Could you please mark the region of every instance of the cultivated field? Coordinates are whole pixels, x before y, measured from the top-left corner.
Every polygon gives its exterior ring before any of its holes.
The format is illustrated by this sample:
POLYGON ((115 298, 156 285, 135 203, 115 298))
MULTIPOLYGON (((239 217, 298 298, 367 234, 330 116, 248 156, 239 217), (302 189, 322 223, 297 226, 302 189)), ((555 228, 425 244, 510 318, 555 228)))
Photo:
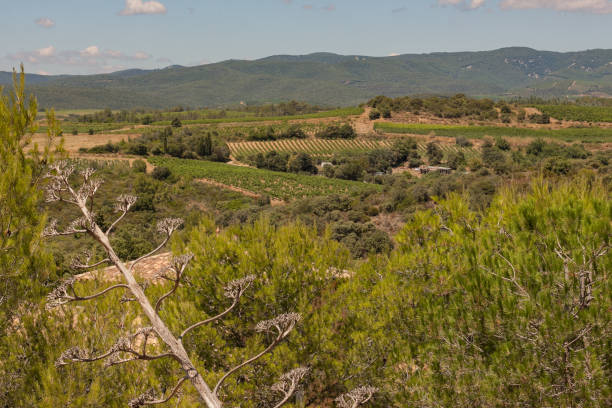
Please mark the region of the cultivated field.
POLYGON ((538 105, 537 107, 540 111, 549 115, 554 118, 561 120, 583 122, 612 122, 612 106, 588 106, 566 105, 538 105))
POLYGON ((375 130, 386 133, 409 134, 419 134, 423 135, 432 134, 437 136, 452 137, 462 136, 468 138, 481 138, 486 136, 497 137, 514 137, 547 138, 570 142, 578 141, 589 142, 604 142, 612 140, 612 129, 608 128, 592 127, 573 127, 558 129, 529 128, 491 126, 473 126, 451 125, 421 124, 382 122, 375 123, 375 130))
MULTIPOLYGON (((254 154, 272 151, 287 153, 295 153, 302 152, 307 153, 316 158, 324 158, 337 153, 362 153, 381 148, 388 148, 392 146, 392 140, 373 140, 363 139, 341 140, 313 139, 286 139, 288 140, 227 143, 234 157, 247 157, 254 154)), ((468 158, 479 154, 477 149, 470 147, 461 147, 453 144, 445 143, 441 143, 440 147, 445 154, 456 151, 462 151, 468 158)), ((426 151, 426 143, 420 142, 418 145, 418 150, 423 156, 426 151)))
POLYGON ((210 180, 262 195, 267 195, 278 199, 287 201, 297 198, 335 194, 356 194, 367 191, 380 190, 381 186, 366 183, 327 178, 322 176, 312 176, 299 174, 279 172, 230 165, 216 162, 155 157, 147 158, 153 165, 167 167, 175 174, 210 180))

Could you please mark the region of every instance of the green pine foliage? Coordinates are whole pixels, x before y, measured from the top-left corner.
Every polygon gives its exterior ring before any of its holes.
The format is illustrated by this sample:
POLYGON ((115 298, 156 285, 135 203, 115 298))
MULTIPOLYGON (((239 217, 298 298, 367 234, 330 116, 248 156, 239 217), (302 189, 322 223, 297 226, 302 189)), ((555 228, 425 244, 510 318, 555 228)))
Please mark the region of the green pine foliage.
POLYGON ((481 212, 470 210, 466 199, 455 194, 432 210, 417 213, 396 238, 398 247, 388 260, 374 259, 362 268, 330 304, 343 305, 341 329, 328 344, 344 370, 353 369, 360 373, 362 380, 381 386, 386 406, 403 407, 443 406, 464 407, 520 407, 524 406, 603 407, 612 404, 610 353, 612 294, 609 274, 612 258, 609 253, 612 209, 609 191, 596 180, 585 178, 557 186, 541 181, 535 182, 527 195, 510 188, 496 198, 490 208, 481 212))
MULTIPOLYGON (((43 284, 54 276, 54 272, 50 257, 41 244, 41 238, 46 219, 39 211, 38 205, 42 195, 40 189, 41 164, 52 159, 48 146, 41 152, 38 146, 30 146, 29 136, 36 130, 37 104, 35 98, 27 98, 24 91, 25 81, 22 67, 21 75, 13 74, 14 94, 0 98, 0 406, 15 406, 21 397, 17 390, 31 382, 32 362, 36 357, 26 345, 20 348, 14 348, 5 340, 23 329, 24 319, 37 308, 46 290, 43 284), (30 148, 30 154, 24 151, 26 147, 30 148)), ((50 125, 49 138, 54 136, 57 130, 52 111, 47 118, 50 125)))

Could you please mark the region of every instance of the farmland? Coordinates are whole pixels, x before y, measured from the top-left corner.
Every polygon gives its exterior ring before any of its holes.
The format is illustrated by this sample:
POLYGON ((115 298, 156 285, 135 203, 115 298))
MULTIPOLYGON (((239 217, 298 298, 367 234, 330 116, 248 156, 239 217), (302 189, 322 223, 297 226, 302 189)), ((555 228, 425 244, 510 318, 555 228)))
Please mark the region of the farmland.
MULTIPOLYGON (((358 107, 350 107, 346 108, 317 112, 315 113, 296 115, 270 116, 254 116, 251 114, 237 112, 235 113, 230 112, 228 116, 221 118, 205 118, 189 120, 183 120, 182 123, 186 125, 199 124, 212 124, 231 123, 254 122, 281 121, 297 120, 316 119, 353 116, 362 114, 364 110, 358 107)), ((153 125, 167 126, 171 124, 171 120, 155 121, 153 125)))
POLYGON ((481 138, 486 136, 497 137, 515 137, 550 138, 570 142, 576 141, 591 142, 604 142, 612 140, 612 129, 601 128, 597 127, 581 127, 557 129, 543 129, 508 127, 486 126, 436 125, 438 124, 417 124, 395 123, 384 122, 375 124, 375 130, 388 133, 411 134, 433 134, 437 136, 452 137, 456 137, 461 136, 469 138, 481 138))
POLYGON ((228 145, 233 154, 237 156, 249 155, 257 153, 264 153, 270 151, 284 152, 288 153, 297 152, 303 152, 308 153, 314 156, 326 156, 334 153, 351 152, 363 152, 379 148, 389 147, 391 143, 385 140, 381 141, 376 140, 354 139, 350 140, 340 139, 333 140, 319 139, 286 139, 288 140, 266 141, 256 141, 229 143, 228 145))
MULTIPOLYGON (((331 156, 338 153, 362 153, 381 148, 388 148, 392 146, 392 141, 388 140, 375 140, 363 139, 341 140, 311 139, 288 139, 290 140, 242 142, 227 143, 233 155, 238 158, 247 157, 254 154, 272 151, 287 153, 307 153, 314 157, 323 158, 331 156)), ((462 151, 468 157, 472 157, 478 154, 477 150, 473 148, 466 148, 455 145, 447 144, 441 144, 441 148, 445 155, 453 151, 462 151)), ((424 156, 426 149, 426 143, 418 143, 418 152, 424 156)))
POLYGON ((542 112, 547 114, 554 118, 561 120, 587 122, 612 122, 612 106, 591 106, 569 105, 537 105, 536 107, 542 112))
POLYGON ((287 201, 297 198, 335 194, 356 194, 368 191, 377 191, 382 188, 377 185, 322 177, 272 171, 234 166, 221 163, 170 158, 150 157, 149 160, 153 165, 167 167, 172 173, 197 178, 205 178, 220 183, 287 201))

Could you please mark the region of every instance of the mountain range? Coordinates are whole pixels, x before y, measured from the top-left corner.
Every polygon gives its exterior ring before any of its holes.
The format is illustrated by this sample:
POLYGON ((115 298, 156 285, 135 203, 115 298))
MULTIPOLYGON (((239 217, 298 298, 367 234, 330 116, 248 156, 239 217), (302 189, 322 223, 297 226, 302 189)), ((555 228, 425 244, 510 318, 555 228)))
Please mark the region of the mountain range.
MULTIPOLYGON (((103 108, 122 109, 139 107, 162 108, 180 105, 195 107, 213 107, 234 105, 240 103, 255 104, 295 100, 328 106, 357 105, 376 95, 398 96, 417 94, 447 94, 464 93, 471 96, 497 98, 523 96, 556 97, 588 96, 612 97, 612 51, 602 49, 562 53, 515 47, 490 51, 419 54, 408 54, 388 57, 346 56, 328 53, 318 53, 300 56, 280 55, 252 61, 232 60, 193 67, 174 66, 156 70, 133 69, 109 74, 89 75, 27 76, 28 89, 37 96, 40 106, 60 109, 79 108, 103 108)), ((10 85, 12 73, 0 72, 0 85, 10 85)))

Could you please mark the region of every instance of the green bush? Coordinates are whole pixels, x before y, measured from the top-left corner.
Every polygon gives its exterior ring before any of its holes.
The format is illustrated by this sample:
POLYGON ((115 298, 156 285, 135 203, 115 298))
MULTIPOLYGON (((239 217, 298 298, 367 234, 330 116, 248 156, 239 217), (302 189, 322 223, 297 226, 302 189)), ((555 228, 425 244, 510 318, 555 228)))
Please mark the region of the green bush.
POLYGON ((171 175, 171 172, 169 168, 165 167, 155 167, 151 174, 152 177, 157 180, 164 180, 168 179, 171 175))
POLYGON ((315 136, 322 139, 352 139, 356 137, 356 133, 353 127, 350 124, 346 123, 342 125, 329 125, 321 131, 317 132, 315 136))
POLYGON ((131 165, 131 166, 133 170, 134 171, 138 173, 146 173, 146 164, 143 160, 137 159, 139 160, 134 160, 131 165))

